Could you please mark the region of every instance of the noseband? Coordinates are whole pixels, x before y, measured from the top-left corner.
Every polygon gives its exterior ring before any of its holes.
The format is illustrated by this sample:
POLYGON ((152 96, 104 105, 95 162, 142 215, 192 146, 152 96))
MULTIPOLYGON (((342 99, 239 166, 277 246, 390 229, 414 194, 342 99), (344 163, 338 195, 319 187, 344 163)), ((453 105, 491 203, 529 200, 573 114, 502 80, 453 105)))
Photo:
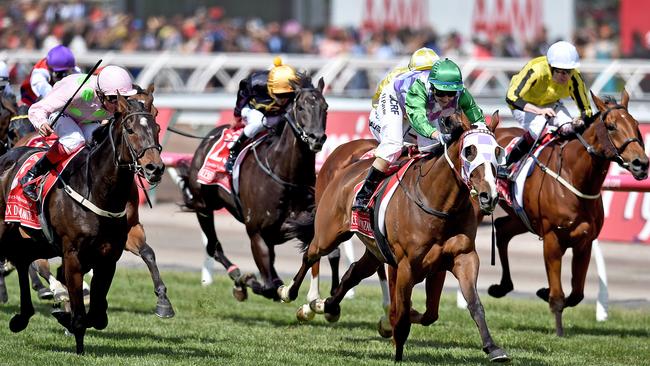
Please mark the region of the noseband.
MULTIPOLYGON (((296 97, 295 97, 291 107, 289 111, 285 114, 285 118, 287 122, 294 132, 294 133, 299 140, 306 144, 309 144, 309 137, 305 130, 303 126, 299 125, 296 121, 296 117, 297 113, 296 109, 298 104, 295 101, 300 93, 297 93, 296 97)), ((315 88, 304 88, 299 91, 315 91, 315 88)))
POLYGON ((578 139, 590 155, 601 158, 614 161, 622 167, 625 168, 629 167, 629 163, 625 161, 621 155, 628 145, 634 142, 638 143, 644 149, 644 142, 638 137, 640 133, 637 127, 637 136, 633 137, 627 138, 620 147, 617 148, 612 141, 608 130, 605 124, 607 116, 613 110, 628 110, 622 105, 616 105, 615 107, 609 108, 604 112, 599 112, 599 124, 595 126, 597 135, 599 140, 604 141, 604 151, 597 151, 593 146, 588 143, 580 133, 575 133, 578 139))

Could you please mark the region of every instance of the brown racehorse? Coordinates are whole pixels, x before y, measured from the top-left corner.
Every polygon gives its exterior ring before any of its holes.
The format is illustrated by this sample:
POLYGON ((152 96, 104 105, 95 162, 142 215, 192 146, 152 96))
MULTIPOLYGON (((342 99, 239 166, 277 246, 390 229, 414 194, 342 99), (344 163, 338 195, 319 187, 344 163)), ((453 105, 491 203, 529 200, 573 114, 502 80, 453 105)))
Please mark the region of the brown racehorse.
MULTIPOLYGON (((588 127, 577 139, 569 141, 558 141, 544 148, 532 173, 527 179, 523 194, 523 206, 534 233, 543 239, 543 252, 549 287, 538 290, 537 295, 549 303, 550 310, 555 316, 556 332, 558 336, 563 336, 562 313, 565 308, 577 305, 584 298, 584 285, 591 254, 592 241, 596 239, 603 225, 604 213, 600 192, 611 161, 616 162, 631 172, 636 179, 646 179, 648 174, 648 161, 638 123, 627 111, 629 97, 623 90, 621 104, 605 103, 592 93, 592 97, 599 112, 586 123, 588 127), (572 266, 571 293, 565 298, 561 282, 562 257, 568 248, 572 249, 572 266), (562 183, 554 175, 559 175, 567 184, 562 183)), ((508 245, 512 237, 529 231, 510 207, 502 202, 502 206, 509 215, 495 220, 498 250, 502 266, 501 283, 490 286, 489 294, 495 297, 502 297, 513 289, 509 266, 508 245)), ((521 128, 497 129, 498 141, 504 145, 515 136, 523 134, 521 128)))
MULTIPOLYGON (((70 161, 69 167, 60 174, 59 182, 66 182, 54 186, 51 193, 45 198, 43 214, 52 229, 53 243, 48 242, 37 232, 31 232, 15 223, 6 223, 3 216, 0 222, 0 253, 14 263, 18 273, 21 299, 20 312, 11 319, 9 326, 14 333, 24 330, 34 312, 29 286, 28 267, 35 259, 61 256, 65 273, 65 284, 70 294, 71 313, 59 313, 56 319, 75 336, 77 353, 83 353, 86 328, 104 329, 108 323, 106 296, 113 278, 117 261, 123 252, 129 230, 126 215, 122 214, 132 193, 133 184, 136 174, 145 178, 149 183, 156 184, 161 180, 164 168, 160 153, 161 147, 158 141, 159 128, 154 118, 141 103, 118 96, 116 117, 105 126, 99 128, 95 135, 99 142, 91 148, 83 150, 70 161), (87 314, 83 303, 82 278, 92 268, 94 272, 90 296, 89 310, 87 314), (77 201, 71 197, 71 189, 88 199, 77 201), (94 207, 82 202, 91 202, 94 207)), ((30 154, 38 149, 18 147, 0 157, 0 185, 2 192, 0 196, 0 215, 4 216, 7 196, 16 173, 30 154)))
POLYGON ((241 301, 247 297, 246 287, 250 287, 254 293, 274 300, 278 299, 277 288, 283 283, 274 267, 275 255, 274 247, 294 238, 308 242, 313 234, 313 227, 299 233, 289 230, 288 221, 302 215, 309 215, 314 204, 313 188, 315 183, 315 156, 321 149, 326 138, 325 131, 328 106, 322 94, 324 83, 320 78, 317 88, 312 86, 310 78, 301 78, 301 85, 295 85, 295 96, 284 117, 286 122, 279 125, 278 131, 269 133, 263 142, 253 147, 251 153, 246 155, 240 166, 238 198, 217 185, 203 185, 197 182, 198 173, 208 153, 225 128, 221 126, 210 132, 211 138, 204 139, 197 149, 190 167, 179 169, 185 187, 183 191, 186 206, 196 212, 200 226, 207 239, 206 252, 225 267, 234 283, 234 296, 241 301), (242 275, 237 267, 226 257, 214 227, 214 211, 225 207, 238 221, 244 222, 251 244, 252 253, 262 278, 261 284, 253 275, 242 275))
MULTIPOLYGON (((154 286, 154 292, 157 297, 155 314, 162 318, 172 318, 175 314, 172 305, 167 295, 167 289, 161 278, 158 268, 154 251, 146 242, 146 237, 143 225, 139 222, 139 194, 135 181, 127 207, 127 222, 130 228, 125 249, 135 255, 140 256, 148 267, 154 286)), ((35 130, 26 117, 24 120, 12 120, 12 124, 19 123, 10 127, 11 134, 9 142, 11 146, 23 146, 35 136, 35 130)), ((33 268, 45 279, 49 282, 53 282, 54 278, 50 272, 49 263, 46 259, 38 259, 30 269, 30 277, 33 283, 32 287, 41 294, 41 289, 51 291, 45 287, 32 269, 33 268)), ((153 103, 154 87, 152 83, 146 90, 134 84, 138 93, 128 99, 136 100, 143 104, 146 110, 156 117, 159 112, 153 103)), ((55 300, 63 300, 57 296, 68 298, 64 287, 59 284, 50 283, 50 287, 55 287, 55 300)), ((0 281, 0 294, 7 292, 3 281, 0 281)), ((63 281, 62 277, 58 275, 59 281, 63 281)))
MULTIPOLYGON (((498 116, 494 114, 490 128, 471 126, 464 116, 454 115, 441 122, 441 129, 451 133, 451 142, 444 146, 444 157, 422 159, 414 163, 406 172, 386 209, 386 236, 396 263, 395 301, 390 304, 394 313, 393 339, 396 346, 395 361, 403 359, 404 344, 410 331, 411 321, 411 295, 413 286, 426 278, 432 280, 427 291, 432 300, 427 305, 426 319, 420 318, 422 324, 431 324, 437 319, 439 302, 446 271, 451 271, 458 279, 470 313, 477 325, 483 342, 483 349, 494 362, 508 360, 507 354, 494 343, 489 332, 476 287, 479 263, 475 248, 475 237, 478 225, 478 219, 471 195, 478 197, 478 205, 483 214, 491 213, 498 201, 495 179, 497 155, 502 153, 492 132, 498 123, 498 116)), ((367 159, 352 164, 334 176, 332 181, 324 184, 323 196, 329 199, 319 201, 314 220, 315 235, 303 257, 302 265, 291 284, 279 289, 281 299, 286 302, 294 300, 309 267, 353 234, 350 230, 350 211, 354 196, 353 187, 363 179, 372 160, 367 159)), ((340 316, 340 303, 347 291, 376 271, 385 260, 374 240, 358 235, 367 248, 362 257, 348 269, 334 295, 326 300, 315 300, 309 306, 317 313, 323 313, 333 322, 340 316)))
POLYGON ((0 155, 4 154, 10 146, 8 140, 9 128, 12 117, 16 115, 18 108, 15 99, 11 100, 11 99, 4 96, 0 96, 0 155))

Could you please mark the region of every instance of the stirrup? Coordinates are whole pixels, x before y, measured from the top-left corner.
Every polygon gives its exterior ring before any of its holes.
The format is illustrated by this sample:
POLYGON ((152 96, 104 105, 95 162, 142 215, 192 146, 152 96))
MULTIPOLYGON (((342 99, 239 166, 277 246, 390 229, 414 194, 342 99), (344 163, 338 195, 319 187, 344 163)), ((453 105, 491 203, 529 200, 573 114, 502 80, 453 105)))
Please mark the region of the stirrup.
POLYGON ((37 191, 38 187, 36 187, 36 183, 34 183, 23 186, 23 192, 25 196, 26 197, 35 202, 37 202, 39 197, 39 195, 37 191))

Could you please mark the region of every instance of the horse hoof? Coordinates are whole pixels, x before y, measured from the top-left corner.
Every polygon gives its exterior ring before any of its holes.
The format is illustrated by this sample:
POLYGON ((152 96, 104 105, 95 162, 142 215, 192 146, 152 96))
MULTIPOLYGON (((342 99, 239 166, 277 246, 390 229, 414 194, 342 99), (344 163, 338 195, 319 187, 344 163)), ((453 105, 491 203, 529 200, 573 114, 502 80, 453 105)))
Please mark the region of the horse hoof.
POLYGON ((380 320, 378 321, 377 328, 379 335, 384 338, 391 338, 392 336, 392 328, 388 320, 385 316, 382 316, 380 320))
POLYGON ((246 287, 234 286, 232 291, 235 299, 240 302, 246 301, 248 297, 247 291, 246 287))
POLYGON ((60 303, 69 302, 69 295, 67 290, 63 288, 58 290, 58 288, 54 290, 54 301, 58 303, 60 303))
POLYGON ((578 295, 570 294, 566 299, 564 307, 573 307, 577 305, 584 299, 584 295, 578 295))
POLYGON ((489 353, 488 357, 491 362, 506 362, 510 360, 509 356, 507 354, 503 349, 498 348, 489 353))
POLYGON ((540 288, 536 293, 537 296, 546 302, 550 301, 549 300, 550 291, 549 288, 540 288))
POLYGON ((325 305, 324 300, 320 299, 315 299, 309 303, 311 310, 318 314, 324 314, 325 312, 325 308, 324 310, 325 305))
POLYGON ((296 313, 296 317, 299 322, 307 322, 313 320, 315 316, 315 312, 313 312, 308 304, 305 304, 298 308, 298 309, 296 313))
POLYGON ((71 328, 71 313, 60 310, 55 310, 51 312, 51 315, 56 318, 59 323, 60 324, 71 333, 75 333, 74 332, 71 328))
POLYGON ((278 287, 277 292, 281 301, 285 303, 290 303, 292 300, 289 295, 290 286, 282 285, 278 287))
POLYGON ((508 287, 498 284, 493 284, 495 285, 491 285, 488 289, 488 294, 493 297, 497 298, 501 298, 503 297, 511 291, 513 290, 512 286, 508 287))
POLYGON ((42 287, 37 290, 38 298, 42 300, 50 300, 54 298, 54 294, 49 288, 45 287, 42 287))
POLYGON ((337 322, 340 318, 340 312, 335 314, 325 313, 324 316, 327 321, 331 323, 337 322))
POLYGON ((19 314, 15 314, 10 321, 9 327, 12 332, 17 333, 23 330, 27 327, 29 320, 30 319, 19 314))
POLYGON ((171 304, 170 303, 164 304, 158 303, 156 307, 156 309, 155 314, 160 318, 171 318, 175 316, 175 313, 171 304))
POLYGON ((106 328, 108 324, 108 318, 107 314, 104 312, 102 313, 97 315, 88 313, 88 328, 92 327, 98 330, 102 330, 106 328))

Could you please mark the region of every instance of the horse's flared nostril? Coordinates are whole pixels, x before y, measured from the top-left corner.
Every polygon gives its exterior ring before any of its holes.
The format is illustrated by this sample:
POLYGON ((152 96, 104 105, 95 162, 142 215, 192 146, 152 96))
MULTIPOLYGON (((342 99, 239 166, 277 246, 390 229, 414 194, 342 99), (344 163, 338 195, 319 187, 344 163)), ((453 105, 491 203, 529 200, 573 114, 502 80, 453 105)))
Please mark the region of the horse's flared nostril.
POLYGON ((162 176, 165 167, 164 164, 159 164, 149 163, 145 165, 145 171, 147 175, 154 176, 162 176))
POLYGON ((488 192, 480 192, 478 196, 479 197, 479 201, 481 205, 489 205, 491 202, 491 198, 488 192))
POLYGON ((634 170, 641 171, 648 170, 648 166, 649 164, 648 159, 644 159, 636 158, 631 163, 632 169, 634 170))

